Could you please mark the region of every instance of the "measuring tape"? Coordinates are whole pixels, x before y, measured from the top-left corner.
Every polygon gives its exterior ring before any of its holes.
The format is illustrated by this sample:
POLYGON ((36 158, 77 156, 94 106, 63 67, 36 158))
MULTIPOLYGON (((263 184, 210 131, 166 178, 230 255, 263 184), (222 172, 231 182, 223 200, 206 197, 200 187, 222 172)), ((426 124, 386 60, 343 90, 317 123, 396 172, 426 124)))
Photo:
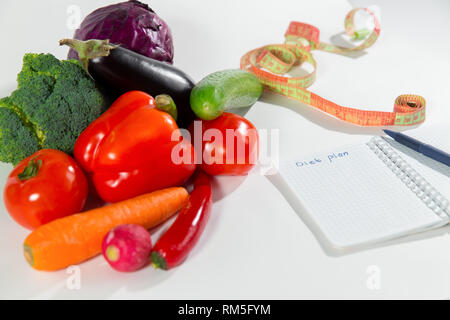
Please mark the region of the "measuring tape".
POLYGON ((360 10, 368 12, 373 19, 375 25, 372 31, 361 44, 352 48, 345 48, 326 43, 320 42, 319 37, 319 29, 311 25, 298 22, 291 22, 285 34, 285 43, 268 45, 248 52, 241 58, 240 67, 254 74, 260 81, 266 89, 319 109, 341 120, 361 126, 369 126, 412 125, 423 122, 425 118, 425 99, 421 96, 409 94, 400 95, 395 101, 393 112, 363 110, 341 106, 306 90, 315 81, 317 64, 311 53, 312 50, 319 50, 341 54, 363 50, 373 45, 380 34, 380 24, 373 12, 365 8, 357 8, 350 11, 345 18, 345 30, 348 35, 358 37, 358 31, 355 30, 354 19, 355 14, 360 10), (303 77, 294 77, 282 76, 293 67, 298 66, 305 62, 310 63, 315 70, 303 77))

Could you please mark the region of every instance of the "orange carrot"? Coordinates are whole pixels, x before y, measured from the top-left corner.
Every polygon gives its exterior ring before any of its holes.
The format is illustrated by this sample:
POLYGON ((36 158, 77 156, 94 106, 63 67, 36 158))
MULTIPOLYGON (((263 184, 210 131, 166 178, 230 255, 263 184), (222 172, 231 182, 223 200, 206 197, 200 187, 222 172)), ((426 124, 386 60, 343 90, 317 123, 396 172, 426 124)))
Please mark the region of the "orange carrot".
POLYGON ((167 219, 187 204, 189 195, 185 189, 180 187, 174 187, 157 191, 103 207, 80 213, 55 220, 36 229, 24 241, 24 254, 26 259, 34 269, 50 271, 61 269, 71 265, 79 263, 92 257, 101 252, 101 244, 104 236, 113 228, 122 224, 138 224, 148 229, 154 227, 167 219))

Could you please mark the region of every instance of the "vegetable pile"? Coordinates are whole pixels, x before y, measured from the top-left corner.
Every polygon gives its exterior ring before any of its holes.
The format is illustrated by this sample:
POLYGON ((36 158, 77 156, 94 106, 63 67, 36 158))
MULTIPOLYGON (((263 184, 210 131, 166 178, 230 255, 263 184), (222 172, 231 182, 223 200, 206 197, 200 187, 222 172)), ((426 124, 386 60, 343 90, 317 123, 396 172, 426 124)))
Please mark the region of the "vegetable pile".
POLYGON ((168 26, 147 6, 137 1, 130 1, 98 9, 86 17, 72 39, 60 39, 60 45, 70 46, 69 56, 79 60, 60 61, 50 54, 25 54, 22 71, 18 74, 18 88, 11 95, 0 100, 0 161, 16 164, 9 176, 4 189, 5 205, 13 220, 32 231, 24 241, 24 255, 29 264, 37 270, 53 271, 80 263, 101 253, 112 268, 124 272, 135 271, 148 265, 167 270, 183 263, 202 235, 212 211, 213 193, 211 175, 247 175, 258 160, 259 138, 255 126, 244 117, 224 111, 254 104, 262 93, 262 86, 252 74, 239 70, 225 70, 209 74, 197 84, 185 73, 171 64, 173 56, 172 38, 168 26), (148 229, 158 226, 178 212, 174 222, 155 243, 154 248, 148 229), (100 207, 88 210, 84 204, 94 200, 102 201, 100 207), (190 195, 187 190, 192 184, 193 188, 190 195))

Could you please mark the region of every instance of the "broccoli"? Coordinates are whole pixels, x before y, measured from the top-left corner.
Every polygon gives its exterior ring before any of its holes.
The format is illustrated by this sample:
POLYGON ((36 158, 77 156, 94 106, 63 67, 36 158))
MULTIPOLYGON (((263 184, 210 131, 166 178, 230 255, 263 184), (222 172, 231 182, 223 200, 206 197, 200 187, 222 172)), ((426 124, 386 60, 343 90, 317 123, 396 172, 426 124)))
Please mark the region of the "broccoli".
POLYGON ((22 69, 17 78, 18 88, 8 97, 0 99, 0 161, 16 164, 26 157, 40 149, 47 148, 57 149, 71 154, 76 140, 80 133, 104 111, 109 101, 103 94, 94 81, 76 60, 59 60, 51 54, 25 54, 22 69))

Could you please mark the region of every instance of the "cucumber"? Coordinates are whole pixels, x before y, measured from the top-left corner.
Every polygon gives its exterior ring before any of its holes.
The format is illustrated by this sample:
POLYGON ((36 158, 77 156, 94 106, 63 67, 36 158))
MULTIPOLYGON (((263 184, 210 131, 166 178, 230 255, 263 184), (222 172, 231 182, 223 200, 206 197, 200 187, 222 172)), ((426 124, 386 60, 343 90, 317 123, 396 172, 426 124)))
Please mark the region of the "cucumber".
POLYGON ((190 100, 191 107, 196 116, 204 120, 212 120, 222 115, 224 111, 230 109, 250 106, 256 102, 262 94, 263 88, 258 79, 252 73, 238 69, 232 69, 215 72, 202 79, 191 91, 190 100))

